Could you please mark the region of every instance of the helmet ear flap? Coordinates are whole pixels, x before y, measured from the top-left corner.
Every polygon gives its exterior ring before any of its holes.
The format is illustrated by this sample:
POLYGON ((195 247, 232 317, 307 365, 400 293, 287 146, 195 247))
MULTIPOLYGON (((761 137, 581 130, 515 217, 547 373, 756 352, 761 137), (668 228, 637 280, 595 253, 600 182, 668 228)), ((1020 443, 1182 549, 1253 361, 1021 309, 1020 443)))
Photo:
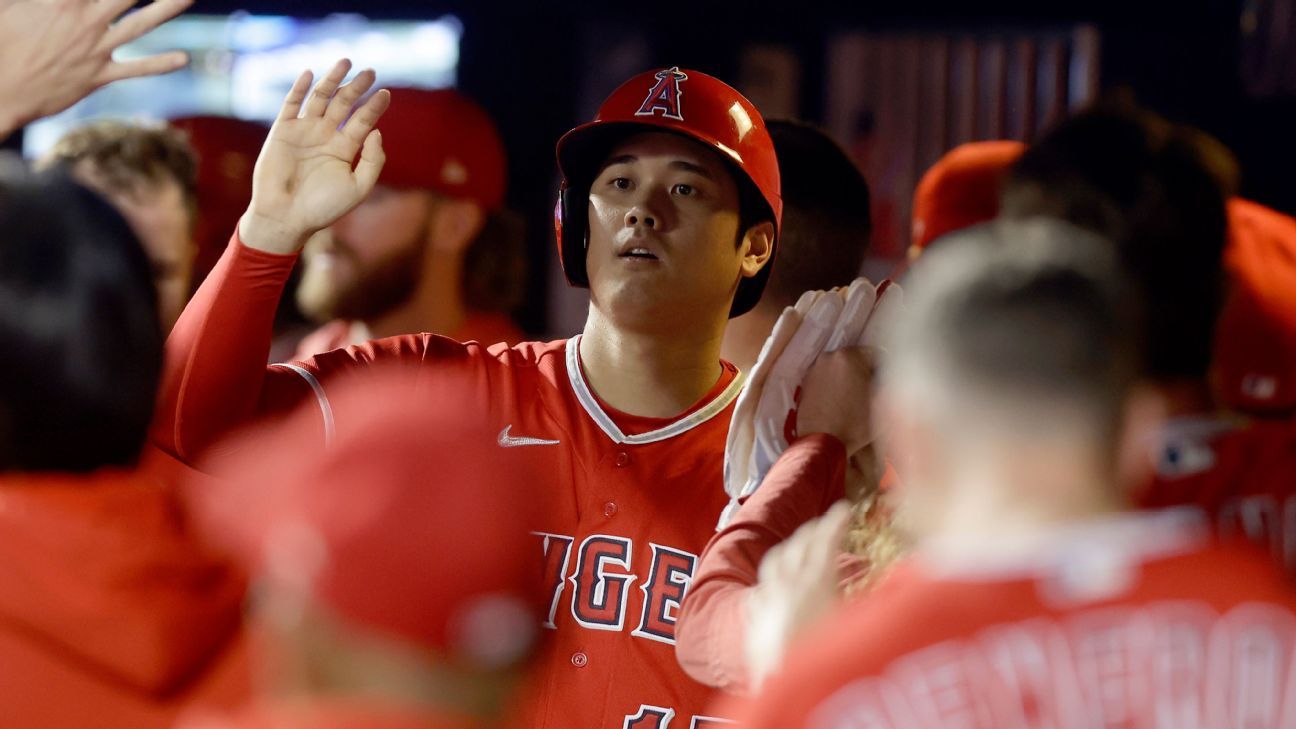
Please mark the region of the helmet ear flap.
POLYGON ((556 209, 556 228, 560 258, 565 277, 570 285, 580 287, 588 287, 589 283, 586 268, 586 255, 588 247, 587 205, 588 193, 585 188, 574 188, 564 182, 559 191, 556 209))

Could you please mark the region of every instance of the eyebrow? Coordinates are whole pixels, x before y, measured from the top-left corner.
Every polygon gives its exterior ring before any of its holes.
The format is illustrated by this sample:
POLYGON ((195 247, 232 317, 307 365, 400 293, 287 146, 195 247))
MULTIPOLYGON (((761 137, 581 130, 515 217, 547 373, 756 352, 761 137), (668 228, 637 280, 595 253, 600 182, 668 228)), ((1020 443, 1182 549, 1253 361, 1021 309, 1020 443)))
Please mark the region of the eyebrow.
MULTIPOLYGON (((715 175, 706 168, 684 160, 675 160, 669 163, 670 168, 684 171, 696 174, 705 178, 713 180, 715 175)), ((626 154, 617 156, 609 159, 604 165, 604 169, 619 164, 627 164, 639 161, 635 155, 626 154)))

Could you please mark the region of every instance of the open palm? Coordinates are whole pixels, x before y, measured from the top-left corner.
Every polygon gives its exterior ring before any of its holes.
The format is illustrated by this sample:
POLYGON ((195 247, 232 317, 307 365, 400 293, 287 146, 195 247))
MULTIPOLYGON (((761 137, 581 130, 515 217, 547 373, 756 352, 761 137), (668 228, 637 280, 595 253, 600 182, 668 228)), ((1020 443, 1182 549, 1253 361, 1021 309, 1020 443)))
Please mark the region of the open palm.
POLYGON ((339 61, 311 91, 312 74, 307 70, 299 77, 288 94, 257 161, 254 172, 252 202, 240 228, 245 244, 283 254, 297 250, 311 234, 332 224, 363 200, 374 187, 385 159, 381 144, 381 134, 373 128, 391 101, 387 91, 377 92, 352 112, 354 105, 376 82, 373 70, 364 70, 347 84, 340 85, 352 65, 346 59, 339 61))

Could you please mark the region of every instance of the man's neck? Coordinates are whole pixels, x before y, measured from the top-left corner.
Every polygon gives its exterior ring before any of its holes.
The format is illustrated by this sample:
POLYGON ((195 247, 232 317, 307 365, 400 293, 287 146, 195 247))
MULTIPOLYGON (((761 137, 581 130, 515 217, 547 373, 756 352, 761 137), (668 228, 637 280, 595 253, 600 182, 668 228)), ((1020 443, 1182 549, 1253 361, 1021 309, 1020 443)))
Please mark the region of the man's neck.
POLYGON ((580 341, 580 358, 584 373, 593 391, 611 407, 633 415, 664 418, 674 416, 686 410, 709 392, 721 376, 720 351, 723 328, 713 331, 692 332, 684 325, 673 331, 629 331, 617 327, 592 306, 580 341))
POLYGON ((462 258, 447 253, 429 250, 425 256, 422 274, 414 292, 404 303, 378 316, 369 318, 361 323, 371 339, 422 332, 453 336, 460 330, 468 316, 462 297, 462 258))
POLYGON ((941 490, 947 497, 929 524, 935 542, 973 553, 993 544, 995 551, 1010 551, 1018 546, 1026 550, 1040 536, 1067 525, 1128 510, 1129 506, 1114 482, 1115 476, 1106 476, 1084 457, 1072 452, 1039 452, 1029 455, 1019 452, 1017 456, 964 464, 955 470, 952 482, 941 490))
POLYGON ((778 306, 766 306, 758 304, 752 311, 731 320, 725 330, 721 352, 721 357, 746 372, 750 372, 757 360, 762 349, 782 311, 778 306))

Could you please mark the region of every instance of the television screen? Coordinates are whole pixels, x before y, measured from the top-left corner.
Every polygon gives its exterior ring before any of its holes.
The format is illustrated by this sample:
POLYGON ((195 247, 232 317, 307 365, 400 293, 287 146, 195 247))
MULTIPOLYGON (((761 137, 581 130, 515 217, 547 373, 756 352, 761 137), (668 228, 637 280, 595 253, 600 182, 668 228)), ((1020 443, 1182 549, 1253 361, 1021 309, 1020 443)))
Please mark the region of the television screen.
POLYGON ((97 118, 159 120, 183 115, 210 114, 271 121, 294 79, 306 67, 320 74, 341 57, 351 58, 356 69, 375 68, 381 85, 438 88, 455 86, 462 25, 454 16, 418 21, 372 21, 358 14, 337 14, 319 20, 240 13, 226 16, 184 15, 118 51, 118 60, 174 49, 187 50, 192 60, 186 69, 164 76, 124 81, 105 87, 66 111, 29 125, 24 136, 24 155, 38 157, 69 129, 84 121, 97 118))

